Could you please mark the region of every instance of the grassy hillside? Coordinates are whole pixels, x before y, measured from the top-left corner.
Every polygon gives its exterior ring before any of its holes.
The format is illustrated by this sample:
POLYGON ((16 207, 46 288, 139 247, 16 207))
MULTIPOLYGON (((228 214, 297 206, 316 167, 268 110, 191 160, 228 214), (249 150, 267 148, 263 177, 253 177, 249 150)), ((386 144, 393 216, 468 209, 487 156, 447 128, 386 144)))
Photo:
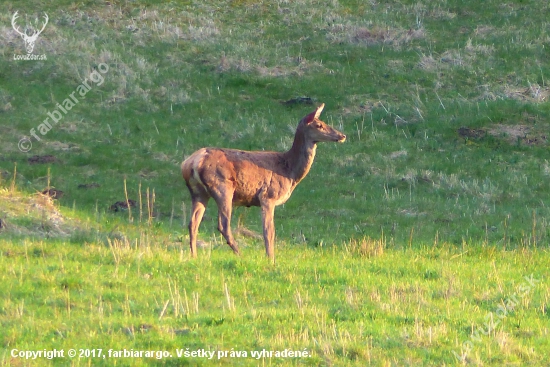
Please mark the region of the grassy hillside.
MULTIPOLYGON (((12 349, 94 348, 174 351, 178 348, 221 350, 308 350, 310 358, 264 359, 265 364, 354 365, 454 365, 467 348, 465 363, 492 365, 515 364, 548 365, 548 244, 550 236, 549 70, 549 4, 537 1, 329 1, 171 1, 32 1, 0 3, 0 266, 2 277, 0 359, 2 365, 27 364, 9 355, 12 349), (211 202, 199 234, 204 248, 196 261, 189 260, 187 227, 190 200, 178 168, 181 161, 199 147, 218 146, 254 150, 288 150, 298 121, 322 102, 327 104, 321 118, 349 136, 345 144, 320 144, 312 170, 285 205, 276 209, 277 265, 272 268, 263 257, 259 209, 239 208, 233 214, 244 256, 235 259, 217 231, 216 207, 211 202), (25 44, 10 24, 16 10, 20 29, 31 23, 40 28, 45 11, 50 19, 32 51, 46 60, 14 60, 14 55, 26 55, 25 44), (520 303, 480 340, 464 345, 497 309, 517 292, 520 303), (530 275, 539 281, 526 293, 518 290, 530 275), (55 200, 36 193, 51 188, 64 193, 55 200), (137 203, 131 212, 120 210, 127 197, 137 203)), ((209 363, 200 359, 117 359, 120 365, 209 363)), ((113 364, 113 359, 54 359, 53 364, 113 364)), ((257 365, 256 359, 221 358, 217 363, 257 365)))

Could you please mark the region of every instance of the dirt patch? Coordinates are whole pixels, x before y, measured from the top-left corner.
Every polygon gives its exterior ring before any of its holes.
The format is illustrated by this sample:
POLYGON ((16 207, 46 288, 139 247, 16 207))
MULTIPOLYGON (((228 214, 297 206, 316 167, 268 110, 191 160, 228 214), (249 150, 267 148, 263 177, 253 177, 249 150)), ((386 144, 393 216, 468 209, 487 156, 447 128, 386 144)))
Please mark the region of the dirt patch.
POLYGON ((116 212, 126 210, 128 210, 128 206, 131 207, 136 207, 136 203, 134 200, 130 199, 129 198, 128 203, 125 201, 118 201, 112 205, 110 206, 110 210, 116 212))
POLYGON ((483 129, 473 129, 466 127, 460 127, 457 131, 459 136, 463 137, 464 138, 468 138, 479 139, 485 137, 487 133, 487 131, 483 129))
POLYGON ((502 124, 496 124, 486 129, 475 129, 466 127, 462 127, 457 130, 458 135, 466 139, 482 139, 488 136, 488 135, 498 139, 502 139, 511 144, 516 144, 520 143, 528 145, 542 145, 546 144, 548 140, 548 136, 544 131, 540 131, 531 126, 523 124, 508 125, 502 124))
POLYGON ((513 141, 517 141, 517 139, 526 137, 530 131, 530 127, 523 125, 509 125, 497 124, 490 129, 489 132, 492 136, 499 137, 505 136, 513 141))
POLYGON ((510 143, 513 144, 520 142, 529 145, 542 145, 547 143, 548 139, 548 135, 544 133, 536 131, 534 128, 523 124, 511 125, 498 124, 492 126, 488 131, 489 134, 497 138, 503 138, 510 143))
POLYGON ((42 194, 50 197, 53 199, 59 199, 64 196, 64 192, 60 190, 54 188, 50 188, 42 191, 42 194))
POLYGON ((138 175, 143 178, 146 179, 158 177, 158 175, 159 175, 157 171, 153 171, 146 168, 147 169, 143 169, 138 172, 138 175))
POLYGON ((41 155, 36 155, 34 156, 33 156, 28 159, 28 163, 32 165, 33 164, 43 164, 54 163, 58 162, 57 158, 55 156, 51 155, 47 155, 39 156, 41 155))
POLYGON ((78 187, 80 189, 86 189, 97 188, 101 186, 97 183, 88 183, 86 184, 79 184, 78 187))
POLYGON ((297 98, 293 98, 286 101, 281 101, 280 103, 286 106, 291 106, 299 104, 300 105, 313 105, 313 99, 310 97, 295 97, 297 98))

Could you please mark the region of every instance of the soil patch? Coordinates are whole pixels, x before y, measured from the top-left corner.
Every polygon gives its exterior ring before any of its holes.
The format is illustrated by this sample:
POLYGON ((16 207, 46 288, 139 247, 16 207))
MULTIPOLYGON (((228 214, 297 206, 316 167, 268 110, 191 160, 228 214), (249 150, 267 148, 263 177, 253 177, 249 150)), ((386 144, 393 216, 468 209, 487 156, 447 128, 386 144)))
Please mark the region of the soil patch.
POLYGON ((85 184, 79 184, 78 187, 80 189, 88 189, 100 187, 101 186, 97 183, 89 183, 85 184))
POLYGON ((546 144, 548 140, 548 136, 547 134, 536 131, 533 127, 521 124, 511 125, 498 124, 492 126, 488 131, 489 134, 497 138, 503 138, 510 143, 513 144, 520 142, 529 145, 539 145, 546 144))
POLYGON ((477 139, 485 137, 487 133, 487 131, 483 129, 473 129, 466 127, 460 127, 457 131, 460 137, 477 139))
POLYGON ((132 207, 136 207, 136 203, 134 200, 130 199, 129 198, 128 203, 125 201, 118 201, 112 205, 110 206, 110 210, 116 212, 126 210, 128 210, 128 206, 132 207))
POLYGON ((293 98, 286 101, 283 101, 280 103, 286 106, 291 106, 299 104, 306 105, 313 105, 313 101, 311 97, 295 97, 297 98, 293 98))
POLYGON ((28 159, 28 163, 31 164, 43 164, 54 163, 58 162, 57 158, 55 156, 51 155, 44 155, 42 156, 38 155, 34 155, 28 159))
POLYGON ((53 199, 59 199, 64 196, 64 192, 60 190, 54 188, 50 188, 43 191, 42 190, 42 194, 50 197, 53 199))

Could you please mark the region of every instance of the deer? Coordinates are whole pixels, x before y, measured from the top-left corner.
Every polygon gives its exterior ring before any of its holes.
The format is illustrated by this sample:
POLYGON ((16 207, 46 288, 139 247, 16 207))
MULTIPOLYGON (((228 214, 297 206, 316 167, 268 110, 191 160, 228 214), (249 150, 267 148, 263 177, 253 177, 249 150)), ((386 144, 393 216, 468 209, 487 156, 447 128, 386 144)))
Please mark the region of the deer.
POLYGON ((240 255, 239 248, 233 237, 230 226, 233 206, 260 206, 263 229, 263 236, 267 258, 275 264, 275 242, 274 211, 275 207, 285 203, 290 197, 293 191, 309 172, 315 158, 317 142, 344 142, 347 136, 318 119, 325 106, 324 102, 314 111, 302 118, 297 127, 292 147, 287 152, 261 151, 248 151, 232 149, 205 147, 193 152, 181 165, 181 171, 191 196, 192 206, 189 226, 190 249, 192 258, 197 258, 197 238, 198 230, 210 198, 214 199, 218 208, 218 228, 229 246, 236 255, 240 255))
POLYGON ((13 16, 11 22, 13 28, 23 39, 25 43, 26 50, 28 54, 31 54, 33 51, 35 43, 38 37, 42 32, 45 28, 48 23, 49 18, 46 13, 44 17, 45 21, 41 30, 39 31, 34 30, 33 34, 29 35, 25 32, 20 32, 16 24, 16 20, 18 17, 18 12, 16 11, 13 16))

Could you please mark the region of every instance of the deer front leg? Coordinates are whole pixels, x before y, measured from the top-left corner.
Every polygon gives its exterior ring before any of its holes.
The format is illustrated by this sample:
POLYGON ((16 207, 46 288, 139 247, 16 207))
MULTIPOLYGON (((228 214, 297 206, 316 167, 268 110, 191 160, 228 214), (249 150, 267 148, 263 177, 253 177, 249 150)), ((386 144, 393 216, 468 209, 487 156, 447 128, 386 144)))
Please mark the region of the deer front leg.
POLYGON ((197 257, 197 251, 196 247, 197 237, 198 230, 204 214, 208 200, 208 197, 204 198, 197 197, 192 199, 192 212, 189 224, 190 248, 192 257, 195 258, 197 257))
POLYGON ((232 235, 230 224, 231 224, 232 202, 232 196, 227 195, 226 197, 217 200, 218 208, 218 229, 222 234, 226 240, 228 245, 231 247, 235 254, 240 255, 239 249, 232 235))
POLYGON ((274 243, 275 238, 274 217, 274 205, 267 203, 262 203, 261 210, 262 219, 263 225, 263 233, 266 252, 267 257, 274 263, 275 262, 274 243))

